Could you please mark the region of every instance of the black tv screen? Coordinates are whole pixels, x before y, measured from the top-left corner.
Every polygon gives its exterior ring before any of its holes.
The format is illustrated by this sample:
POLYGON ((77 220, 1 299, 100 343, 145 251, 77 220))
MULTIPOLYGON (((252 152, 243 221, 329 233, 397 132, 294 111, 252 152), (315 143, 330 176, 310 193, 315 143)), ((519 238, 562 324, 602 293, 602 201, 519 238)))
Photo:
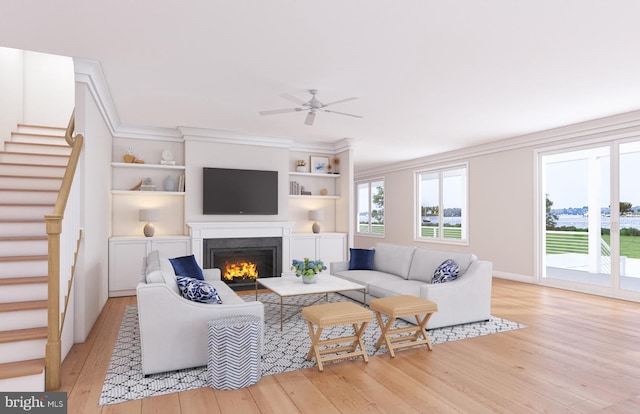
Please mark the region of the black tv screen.
POLYGON ((214 168, 204 167, 203 172, 203 215, 278 215, 278 171, 253 170, 214 168))

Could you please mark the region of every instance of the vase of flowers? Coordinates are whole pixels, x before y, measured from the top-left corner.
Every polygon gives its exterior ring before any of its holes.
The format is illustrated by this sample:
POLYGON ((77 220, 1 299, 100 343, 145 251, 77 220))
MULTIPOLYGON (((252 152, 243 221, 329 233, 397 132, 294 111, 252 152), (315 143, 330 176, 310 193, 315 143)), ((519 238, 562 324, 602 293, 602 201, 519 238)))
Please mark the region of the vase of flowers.
POLYGON ((307 172, 306 165, 306 161, 304 160, 297 160, 296 163, 296 171, 299 172, 307 172))
POLYGON ((317 274, 322 271, 327 269, 322 260, 310 260, 309 258, 305 258, 302 261, 293 259, 291 269, 295 271, 297 277, 302 277, 303 282, 308 284, 312 283, 316 283, 317 279, 317 274))

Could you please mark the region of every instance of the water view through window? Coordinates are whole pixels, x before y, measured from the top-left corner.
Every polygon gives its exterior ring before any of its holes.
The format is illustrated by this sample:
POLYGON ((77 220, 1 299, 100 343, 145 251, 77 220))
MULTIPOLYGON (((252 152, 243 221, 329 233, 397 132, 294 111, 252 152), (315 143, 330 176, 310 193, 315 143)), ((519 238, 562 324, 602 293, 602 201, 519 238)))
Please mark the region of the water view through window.
POLYGON ((421 238, 448 241, 467 241, 467 227, 466 223, 467 209, 467 166, 458 166, 440 170, 420 172, 416 173, 418 209, 417 230, 417 238, 421 238))
POLYGON ((632 142, 542 156, 542 196, 544 200, 544 254, 543 277, 553 279, 624 290, 640 292, 640 182, 638 178, 640 171, 640 143, 632 142), (616 151, 619 155, 617 162, 611 158, 611 151, 616 151))

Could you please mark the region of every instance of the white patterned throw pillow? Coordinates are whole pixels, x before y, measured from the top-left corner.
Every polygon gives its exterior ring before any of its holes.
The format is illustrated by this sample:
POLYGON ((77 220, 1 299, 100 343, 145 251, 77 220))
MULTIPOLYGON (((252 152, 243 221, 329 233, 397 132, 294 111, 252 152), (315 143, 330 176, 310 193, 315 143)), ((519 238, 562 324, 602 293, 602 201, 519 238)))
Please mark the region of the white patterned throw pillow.
POLYGON ((177 282, 183 297, 192 301, 204 303, 214 303, 221 304, 222 301, 215 287, 208 283, 198 279, 182 276, 176 276, 177 282))
POLYGON ((435 271, 432 279, 431 283, 443 283, 449 281, 455 280, 458 276, 459 272, 459 267, 453 260, 449 259, 441 263, 435 271))

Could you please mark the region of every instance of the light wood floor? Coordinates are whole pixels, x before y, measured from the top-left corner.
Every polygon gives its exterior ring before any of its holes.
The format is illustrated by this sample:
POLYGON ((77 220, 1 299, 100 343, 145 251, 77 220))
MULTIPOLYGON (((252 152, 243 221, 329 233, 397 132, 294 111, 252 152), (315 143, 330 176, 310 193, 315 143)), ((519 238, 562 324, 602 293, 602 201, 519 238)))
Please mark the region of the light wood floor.
POLYGON ((263 377, 257 384, 241 390, 221 391, 206 388, 101 407, 97 404, 125 306, 135 303, 135 297, 110 299, 86 342, 74 346, 63 364, 63 391, 68 393, 69 413, 172 413, 356 413, 377 412, 400 413, 526 413, 531 412, 564 413, 640 413, 640 304, 615 300, 494 278, 492 314, 528 325, 524 329, 438 345, 429 353, 425 347, 398 351, 395 360, 386 355, 369 358, 368 365, 360 359, 326 364, 323 374, 314 368, 263 377))

